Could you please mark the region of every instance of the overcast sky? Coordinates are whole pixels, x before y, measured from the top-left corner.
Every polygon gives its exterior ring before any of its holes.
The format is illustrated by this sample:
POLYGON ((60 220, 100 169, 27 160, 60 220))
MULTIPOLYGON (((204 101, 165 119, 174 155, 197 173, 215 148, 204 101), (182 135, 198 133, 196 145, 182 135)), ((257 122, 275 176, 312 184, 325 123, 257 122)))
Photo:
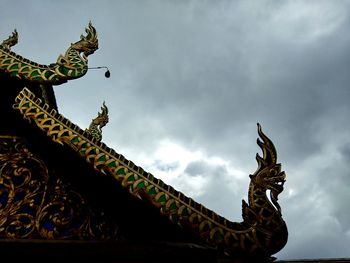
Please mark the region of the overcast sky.
POLYGON ((111 70, 111 78, 105 79, 103 70, 90 70, 86 76, 55 88, 58 106, 62 114, 85 130, 105 100, 109 108, 110 122, 103 130, 103 141, 118 152, 179 190, 231 220, 241 221, 241 198, 247 199, 248 175, 256 170, 255 154, 261 150, 256 144, 256 122, 261 123, 264 131, 275 144, 280 162, 287 175, 284 192, 280 196, 282 211, 289 230, 289 240, 285 248, 276 255, 279 259, 296 258, 350 257, 350 88, 350 1, 168 1, 38 1, 0 0, 0 36, 3 40, 16 28, 19 33, 19 42, 12 50, 43 65, 53 63, 72 43, 78 40, 90 20, 97 29, 100 49, 89 57, 89 67, 106 66, 111 70))

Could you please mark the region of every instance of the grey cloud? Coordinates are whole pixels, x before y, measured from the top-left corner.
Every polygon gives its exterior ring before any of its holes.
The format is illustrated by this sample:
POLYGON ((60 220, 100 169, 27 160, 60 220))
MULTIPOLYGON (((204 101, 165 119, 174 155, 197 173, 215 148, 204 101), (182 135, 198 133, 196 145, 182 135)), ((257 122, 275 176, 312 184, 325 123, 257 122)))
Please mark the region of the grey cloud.
POLYGON ((179 162, 165 163, 167 164, 165 164, 159 160, 156 160, 154 163, 155 168, 161 171, 169 172, 177 169, 179 166, 180 165, 179 162))
MULTIPOLYGON (((192 176, 205 175, 209 173, 212 173, 214 169, 211 167, 206 163, 202 161, 197 161, 189 164, 186 168, 184 172, 190 176, 192 176)), ((219 169, 222 170, 223 170, 223 168, 219 169)))
POLYGON ((241 200, 243 196, 246 199, 248 187, 242 187, 243 184, 247 183, 249 177, 243 179, 230 172, 225 164, 218 164, 202 160, 200 161, 195 161, 188 164, 182 176, 187 178, 187 180, 191 180, 192 177, 200 177, 204 178, 206 183, 203 185, 202 190, 203 194, 200 195, 195 199, 206 206, 210 209, 214 210, 223 216, 234 221, 241 221, 241 200))
MULTIPOLYGON (((233 23, 227 15, 220 30, 216 31, 217 25, 213 25, 210 20, 218 14, 218 8, 206 12, 200 16, 192 16, 192 20, 178 19, 181 15, 190 13, 189 9, 180 5, 162 25, 159 34, 154 33, 152 20, 138 30, 147 29, 153 33, 142 41, 143 45, 134 47, 138 59, 130 52, 125 59, 124 71, 129 69, 133 82, 124 90, 118 91, 118 95, 127 101, 136 100, 129 107, 128 112, 133 116, 137 116, 139 112, 143 112, 143 116, 161 120, 161 132, 163 136, 175 136, 187 142, 198 142, 210 151, 217 151, 231 158, 235 154, 234 149, 240 152, 245 151, 245 155, 255 151, 254 144, 247 150, 239 143, 243 138, 247 128, 252 129, 250 136, 255 137, 255 122, 260 122, 270 130, 279 130, 284 141, 293 152, 291 156, 301 155, 305 156, 319 149, 312 139, 315 132, 314 120, 320 117, 333 105, 332 101, 344 100, 348 96, 346 87, 343 83, 349 81, 345 74, 341 74, 343 79, 339 80, 339 75, 347 66, 342 63, 346 45, 340 46, 337 32, 320 42, 303 45, 270 34, 266 29, 255 32, 248 28, 243 32, 230 31, 231 25, 244 15, 235 13, 232 7, 233 23), (323 106, 331 103, 328 108, 323 106)), ((130 127, 139 127, 133 120, 128 120, 130 127)), ((156 140, 158 131, 155 126, 155 134, 152 140, 156 140)), ((161 19, 163 15, 156 13, 155 17, 161 19)), ((157 23, 153 21, 158 31, 157 23)))

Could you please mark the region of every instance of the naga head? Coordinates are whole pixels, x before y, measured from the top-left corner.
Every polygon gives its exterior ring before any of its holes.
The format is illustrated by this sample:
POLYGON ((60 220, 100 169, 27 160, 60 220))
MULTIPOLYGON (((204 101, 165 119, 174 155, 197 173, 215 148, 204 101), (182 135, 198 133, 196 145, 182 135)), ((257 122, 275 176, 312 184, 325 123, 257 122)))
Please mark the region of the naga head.
POLYGON ((278 203, 278 195, 283 191, 284 187, 285 179, 286 175, 285 175, 284 171, 281 171, 281 164, 277 164, 277 155, 275 147, 271 141, 262 131, 260 124, 258 124, 258 133, 262 141, 258 137, 257 143, 263 152, 263 158, 257 153, 256 158, 258 163, 258 167, 254 174, 249 176, 254 184, 260 187, 264 190, 270 190, 270 194, 271 200, 273 204, 277 209, 279 213, 281 213, 281 209, 278 203))
POLYGON ((98 116, 92 120, 92 121, 88 129, 85 131, 98 141, 101 141, 102 139, 102 127, 103 127, 107 124, 109 120, 108 113, 108 109, 104 102, 103 101, 103 105, 101 108, 101 112, 98 112, 98 116))
POLYGON ((101 112, 98 112, 98 116, 93 120, 93 123, 97 125, 101 128, 105 126, 109 121, 108 113, 108 109, 104 102, 103 101, 103 106, 101 108, 101 112))
POLYGON ((5 40, 1 43, 1 46, 6 47, 4 48, 10 49, 10 48, 18 43, 18 33, 16 29, 15 29, 12 34, 13 35, 11 35, 5 40))
POLYGON ((96 29, 92 26, 91 22, 90 21, 88 26, 85 30, 87 34, 86 36, 82 35, 81 34, 80 40, 72 44, 71 47, 72 48, 76 50, 80 53, 83 53, 83 56, 86 60, 88 56, 94 53, 98 48, 98 42, 96 29))

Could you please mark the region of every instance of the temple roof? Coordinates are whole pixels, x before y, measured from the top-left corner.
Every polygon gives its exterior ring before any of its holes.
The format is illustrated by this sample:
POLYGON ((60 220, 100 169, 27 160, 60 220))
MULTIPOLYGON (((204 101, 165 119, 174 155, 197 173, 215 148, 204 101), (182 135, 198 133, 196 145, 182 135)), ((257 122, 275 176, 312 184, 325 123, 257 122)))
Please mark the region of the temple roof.
MULTIPOLYGON (((232 222, 223 217, 175 189, 115 151, 105 144, 88 129, 82 129, 59 113, 55 101, 52 86, 84 75, 87 70, 87 56, 93 53, 98 47, 96 31, 90 23, 86 30, 87 34, 69 48, 64 56, 60 56, 56 63, 47 66, 39 65, 13 53, 10 48, 16 42, 16 32, 0 45, 0 78, 4 95, 0 102, 2 112, 11 116, 11 121, 0 129, 0 139, 6 144, 22 145, 20 150, 16 145, 12 151, 24 158, 33 159, 43 176, 37 179, 42 181, 41 185, 47 183, 52 173, 75 182, 80 191, 88 193, 85 198, 97 206, 101 205, 110 212, 112 221, 121 218, 131 231, 121 236, 136 236, 149 222, 150 228, 146 233, 150 233, 149 239, 154 239, 151 233, 156 233, 162 241, 167 235, 163 230, 167 230, 172 239, 209 245, 218 249, 222 255, 237 256, 243 255, 255 257, 266 258, 276 253, 286 245, 288 234, 278 201, 278 196, 283 190, 285 175, 277 161, 277 152, 272 142, 263 132, 258 123, 258 133, 260 138, 257 142, 263 152, 263 156, 257 155, 258 167, 254 174, 250 175, 251 182, 248 191, 248 202, 243 201, 242 208, 243 222, 232 222), (128 218, 114 210, 122 201, 131 205, 124 205, 128 218), (147 219, 133 218, 137 213, 140 217, 142 213, 152 215, 147 219), (95 184, 103 188, 96 190, 97 196, 93 196, 95 184), (130 229, 131 224, 138 225, 135 231, 130 229), (91 174, 91 178, 85 177, 80 174, 91 174), (265 195, 268 189, 271 193, 269 198, 265 195), (156 231, 157 225, 165 227, 156 231), (27 142, 22 142, 22 138, 26 138, 27 142), (131 211, 131 207, 139 211, 131 211)), ((47 238, 58 238, 56 222, 41 221, 45 226, 39 224, 45 233, 39 231, 35 234, 47 238)), ((97 230, 92 227, 88 234, 83 231, 77 238, 114 238, 106 232, 113 230, 97 230)), ((86 223, 76 222, 79 226, 90 227, 95 220, 93 215, 86 223)), ((0 155, 13 156, 5 146, 4 151, 0 146, 0 155)), ((106 123, 108 110, 101 108, 105 113, 98 116, 106 123)), ((60 183, 53 183, 51 189, 67 188, 60 183)), ((43 203, 38 202, 37 209, 43 209, 43 203)), ((50 186, 36 193, 50 190, 50 186)), ((53 201, 49 201, 48 206, 52 205, 53 201)), ((74 192, 75 197, 81 194, 74 192)), ((60 235, 65 235, 63 230, 60 235)))

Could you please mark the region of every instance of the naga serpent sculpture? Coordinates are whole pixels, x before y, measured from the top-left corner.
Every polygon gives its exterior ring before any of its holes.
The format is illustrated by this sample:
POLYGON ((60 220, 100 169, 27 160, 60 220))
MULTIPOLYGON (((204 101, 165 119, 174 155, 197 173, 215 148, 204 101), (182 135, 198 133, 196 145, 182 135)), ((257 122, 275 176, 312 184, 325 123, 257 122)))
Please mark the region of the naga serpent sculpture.
POLYGON ((98 116, 92 120, 91 124, 90 124, 88 129, 86 129, 86 132, 96 139, 97 141, 101 141, 102 139, 102 127, 103 127, 107 124, 109 120, 108 113, 108 109, 104 102, 103 101, 103 105, 101 108, 101 112, 98 112, 98 116))
POLYGON ((28 81, 42 84, 59 85, 71 79, 75 79, 85 75, 88 69, 88 61, 87 57, 95 52, 98 48, 98 43, 97 34, 95 29, 90 22, 86 30, 87 36, 82 35, 80 40, 72 44, 67 50, 64 55, 60 55, 57 60, 57 62, 49 65, 41 65, 39 64, 24 58, 11 51, 10 48, 18 42, 18 34, 16 30, 0 45, 0 70, 3 70, 10 75, 28 81))
POLYGON ((262 157, 257 154, 258 169, 250 176, 250 182, 248 194, 248 202, 243 201, 242 208, 243 221, 239 223, 231 222, 166 184, 119 154, 74 124, 44 103, 25 87, 17 96, 13 107, 20 112, 23 118, 33 123, 42 130, 55 142, 72 148, 96 170, 100 173, 114 178, 134 196, 143 200, 150 202, 159 209, 160 213, 169 218, 169 220, 195 233, 209 244, 217 247, 226 254, 233 256, 242 254, 257 257, 268 257, 278 252, 285 246, 288 236, 287 226, 281 215, 281 210, 278 202, 278 195, 282 192, 286 174, 281 170, 281 166, 277 161, 276 149, 270 139, 263 133, 260 125, 258 123, 258 133, 260 137, 257 142, 263 153, 262 157), (270 192, 270 200, 267 196, 268 191, 270 192))

